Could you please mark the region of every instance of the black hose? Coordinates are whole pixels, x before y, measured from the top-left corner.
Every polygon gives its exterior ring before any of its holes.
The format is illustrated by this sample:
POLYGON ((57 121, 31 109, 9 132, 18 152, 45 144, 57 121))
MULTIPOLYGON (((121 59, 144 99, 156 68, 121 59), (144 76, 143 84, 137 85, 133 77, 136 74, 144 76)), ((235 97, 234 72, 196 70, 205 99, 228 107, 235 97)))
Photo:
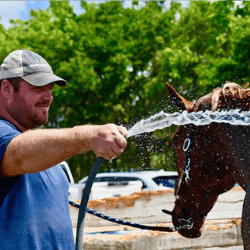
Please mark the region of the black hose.
POLYGON ((91 170, 87 179, 87 180, 82 197, 78 215, 77 229, 76 234, 76 243, 75 250, 82 250, 83 246, 83 236, 84 226, 84 222, 87 206, 92 186, 97 173, 105 160, 104 158, 98 157, 91 169, 91 170))
MULTIPOLYGON (((93 210, 89 208, 86 208, 86 212, 98 217, 105 220, 120 224, 128 226, 145 230, 150 230, 168 232, 172 232, 176 231, 176 228, 174 227, 166 227, 152 226, 140 224, 135 223, 127 221, 125 221, 112 217, 108 215, 103 214, 97 211, 93 210)), ((72 201, 69 201, 69 204, 77 208, 80 208, 80 205, 72 201)), ((165 212, 164 208, 162 211, 165 212)), ((171 213, 170 211, 167 212, 171 213)), ((175 215, 174 213, 171 214, 175 215)))

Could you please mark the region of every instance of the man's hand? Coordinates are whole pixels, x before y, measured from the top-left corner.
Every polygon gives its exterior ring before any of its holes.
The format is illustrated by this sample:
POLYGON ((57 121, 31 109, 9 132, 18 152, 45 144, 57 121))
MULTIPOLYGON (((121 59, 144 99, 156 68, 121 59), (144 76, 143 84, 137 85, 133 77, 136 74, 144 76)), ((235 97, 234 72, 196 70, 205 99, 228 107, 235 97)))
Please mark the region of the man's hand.
POLYGON ((110 160, 119 156, 124 150, 127 144, 127 142, 124 136, 128 135, 127 134, 127 130, 125 127, 117 126, 113 124, 106 124, 108 125, 93 126, 92 129, 92 135, 89 144, 90 149, 98 156, 105 158, 105 159, 110 160))

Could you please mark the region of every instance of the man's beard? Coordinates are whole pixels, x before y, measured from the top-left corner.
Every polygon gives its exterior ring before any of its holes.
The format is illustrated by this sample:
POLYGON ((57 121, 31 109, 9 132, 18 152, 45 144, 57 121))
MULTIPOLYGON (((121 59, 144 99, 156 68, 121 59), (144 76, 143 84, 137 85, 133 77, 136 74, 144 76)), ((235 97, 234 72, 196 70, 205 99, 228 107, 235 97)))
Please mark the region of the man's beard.
POLYGON ((12 107, 12 111, 11 113, 14 119, 26 129, 30 129, 37 128, 45 124, 48 120, 48 110, 44 111, 42 114, 38 112, 36 104, 35 106, 32 110, 32 108, 27 108, 28 105, 26 105, 25 100, 20 100, 22 101, 18 103, 19 104, 12 107))

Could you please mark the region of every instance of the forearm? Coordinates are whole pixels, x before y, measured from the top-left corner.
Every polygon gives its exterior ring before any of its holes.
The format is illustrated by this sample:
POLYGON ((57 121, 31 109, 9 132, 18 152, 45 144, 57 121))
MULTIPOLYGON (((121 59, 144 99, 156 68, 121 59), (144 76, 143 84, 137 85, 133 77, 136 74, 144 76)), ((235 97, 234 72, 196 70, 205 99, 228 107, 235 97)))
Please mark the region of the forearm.
POLYGON ((59 163, 64 160, 71 158, 71 157, 90 150, 89 143, 89 130, 87 125, 82 127, 81 132, 81 136, 77 133, 77 129, 73 128, 65 129, 42 129, 30 130, 21 134, 14 138, 12 140, 7 147, 2 160, 0 175, 5 176, 12 176, 27 173, 32 173, 42 171, 59 163))
POLYGON ((74 156, 84 153, 91 150, 97 155, 109 160, 116 157, 122 153, 127 144, 126 140, 122 134, 126 134, 127 130, 123 127, 120 127, 113 124, 108 124, 104 125, 91 125, 77 126, 73 128, 61 129, 39 129, 26 131, 12 139, 8 145, 2 159, 0 170, 0 176, 13 176, 28 173, 40 172, 74 156))

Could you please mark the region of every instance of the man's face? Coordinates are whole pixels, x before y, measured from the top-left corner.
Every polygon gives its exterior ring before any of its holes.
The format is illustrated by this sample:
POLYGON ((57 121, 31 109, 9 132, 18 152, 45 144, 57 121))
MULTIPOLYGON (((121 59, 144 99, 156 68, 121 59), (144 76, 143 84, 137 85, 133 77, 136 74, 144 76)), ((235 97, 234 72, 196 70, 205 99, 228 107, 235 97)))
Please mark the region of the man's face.
POLYGON ((44 124, 48 121, 48 114, 49 108, 53 99, 51 91, 53 87, 53 83, 40 87, 38 87, 31 85, 25 81, 21 80, 19 91, 13 93, 13 102, 11 103, 9 112, 12 116, 20 125, 26 129, 30 129, 38 127, 44 124))

